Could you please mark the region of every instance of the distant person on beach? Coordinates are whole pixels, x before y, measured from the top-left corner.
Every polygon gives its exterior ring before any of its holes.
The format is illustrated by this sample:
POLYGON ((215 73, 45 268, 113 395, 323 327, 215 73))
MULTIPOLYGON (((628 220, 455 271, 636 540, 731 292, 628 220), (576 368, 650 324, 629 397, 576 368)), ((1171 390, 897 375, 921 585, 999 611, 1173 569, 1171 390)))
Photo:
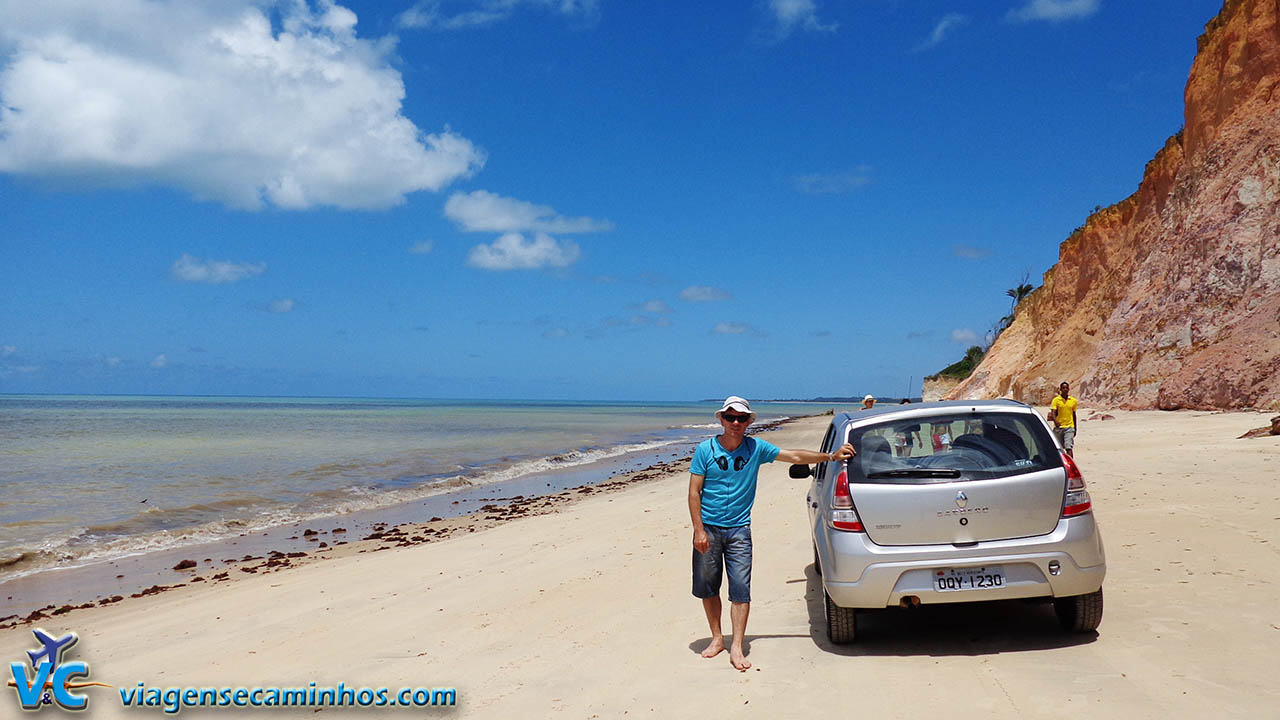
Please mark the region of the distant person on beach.
POLYGON ((863 399, 863 410, 871 409, 874 407, 876 400, 873 395, 867 394, 863 399))
POLYGON ((706 658, 713 658, 725 649, 721 622, 722 604, 719 593, 723 573, 727 571, 732 637, 730 660, 734 668, 744 671, 752 666, 745 656, 743 644, 749 614, 752 549, 750 514, 754 503, 759 466, 777 460, 794 464, 809 464, 849 459, 857 454, 848 442, 832 453, 782 449, 764 440, 745 436, 746 430, 756 417, 747 400, 730 395, 715 414, 723 429, 722 433, 699 444, 692 458, 688 502, 693 528, 692 588, 694 596, 701 599, 711 633, 711 642, 701 654, 706 658))
POLYGON ((1060 443, 1068 455, 1073 457, 1074 441, 1077 430, 1076 412, 1078 404, 1077 399, 1069 394, 1070 387, 1068 382, 1064 381, 1059 385, 1059 394, 1054 397, 1047 418, 1053 423, 1055 432, 1060 443))

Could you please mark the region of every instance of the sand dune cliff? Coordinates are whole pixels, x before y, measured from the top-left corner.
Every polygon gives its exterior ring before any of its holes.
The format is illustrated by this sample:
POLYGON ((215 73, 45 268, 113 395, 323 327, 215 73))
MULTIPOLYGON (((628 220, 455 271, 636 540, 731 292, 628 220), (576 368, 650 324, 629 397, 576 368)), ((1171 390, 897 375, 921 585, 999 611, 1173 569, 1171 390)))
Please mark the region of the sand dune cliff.
POLYGON ((1134 408, 1280 408, 1280 91, 1280 0, 1227 0, 1218 16, 1207 24, 1185 89, 1185 130, 1170 138, 1147 167, 1135 194, 1094 214, 1061 245, 1059 262, 1044 275, 1043 286, 1021 304, 1013 325, 1003 333, 970 378, 947 394, 951 398, 1006 396, 1030 402, 1046 403, 1061 379, 1072 381, 1075 393, 1092 404, 1134 408))

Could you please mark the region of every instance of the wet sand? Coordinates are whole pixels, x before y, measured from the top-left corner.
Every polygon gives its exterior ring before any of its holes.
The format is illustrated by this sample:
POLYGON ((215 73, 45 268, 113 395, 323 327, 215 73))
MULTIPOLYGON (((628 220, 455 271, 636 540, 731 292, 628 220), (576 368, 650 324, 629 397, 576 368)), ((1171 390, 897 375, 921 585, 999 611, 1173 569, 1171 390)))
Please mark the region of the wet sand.
POLYGON ((159 593, 204 582, 230 582, 244 573, 274 572, 320 560, 444 540, 457 534, 488 529, 508 520, 545 513, 599 492, 616 492, 627 486, 662 476, 688 465, 689 451, 663 454, 675 459, 652 462, 638 470, 624 470, 635 463, 623 458, 588 469, 557 473, 543 473, 488 486, 470 487, 411 503, 289 525, 210 542, 154 551, 77 567, 45 571, 0 583, 0 630, 64 615, 71 612, 159 593))
MULTIPOLYGON (((278 570, 317 560, 441 540, 458 533, 483 530, 507 520, 545 512, 599 492, 611 492, 687 467, 693 445, 672 447, 632 453, 581 466, 541 472, 498 483, 472 486, 466 482, 449 492, 406 503, 291 524, 217 540, 131 555, 123 558, 43 571, 0 583, 0 630, 87 608, 183 587, 190 583, 231 581, 241 573, 278 570), (375 541, 356 548, 343 547, 360 540, 375 541)), ((752 433, 767 433, 795 419, 764 422, 752 428, 752 433)))

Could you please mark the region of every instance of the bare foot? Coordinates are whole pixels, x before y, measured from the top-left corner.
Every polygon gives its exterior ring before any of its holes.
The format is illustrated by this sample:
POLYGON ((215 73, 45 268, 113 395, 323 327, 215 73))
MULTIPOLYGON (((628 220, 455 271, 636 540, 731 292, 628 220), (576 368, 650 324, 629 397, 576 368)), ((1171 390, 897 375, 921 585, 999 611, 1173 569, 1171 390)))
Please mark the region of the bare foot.
POLYGON ((744 654, 740 648, 735 647, 731 649, 730 659, 732 666, 736 669, 743 671, 749 669, 752 665, 746 658, 744 654))
POLYGON ((701 656, 705 658, 713 658, 725 649, 722 636, 720 637, 713 637, 707 648, 702 651, 701 656))

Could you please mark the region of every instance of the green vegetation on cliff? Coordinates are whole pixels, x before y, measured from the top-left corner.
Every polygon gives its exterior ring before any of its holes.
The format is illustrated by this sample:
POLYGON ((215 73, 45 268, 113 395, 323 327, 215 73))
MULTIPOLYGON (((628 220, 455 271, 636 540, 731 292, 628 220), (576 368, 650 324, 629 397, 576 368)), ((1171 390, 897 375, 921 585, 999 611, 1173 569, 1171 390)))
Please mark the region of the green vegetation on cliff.
POLYGON ((984 357, 986 351, 1000 334, 1011 325, 1016 315, 1016 310, 1020 303, 1034 291, 1035 287, 1027 282, 1029 273, 1024 273, 1020 283, 1015 287, 1007 290, 1006 295, 1011 298, 1011 306, 1009 314, 1001 318, 987 334, 988 340, 986 347, 972 346, 967 350, 963 359, 945 368, 933 376, 927 376, 925 380, 934 380, 941 377, 963 380, 968 378, 984 357))
POLYGON ((981 361, 985 354, 983 348, 975 345, 968 349, 963 359, 943 369, 935 375, 926 377, 925 380, 934 380, 941 377, 952 378, 963 380, 968 377, 981 361))

